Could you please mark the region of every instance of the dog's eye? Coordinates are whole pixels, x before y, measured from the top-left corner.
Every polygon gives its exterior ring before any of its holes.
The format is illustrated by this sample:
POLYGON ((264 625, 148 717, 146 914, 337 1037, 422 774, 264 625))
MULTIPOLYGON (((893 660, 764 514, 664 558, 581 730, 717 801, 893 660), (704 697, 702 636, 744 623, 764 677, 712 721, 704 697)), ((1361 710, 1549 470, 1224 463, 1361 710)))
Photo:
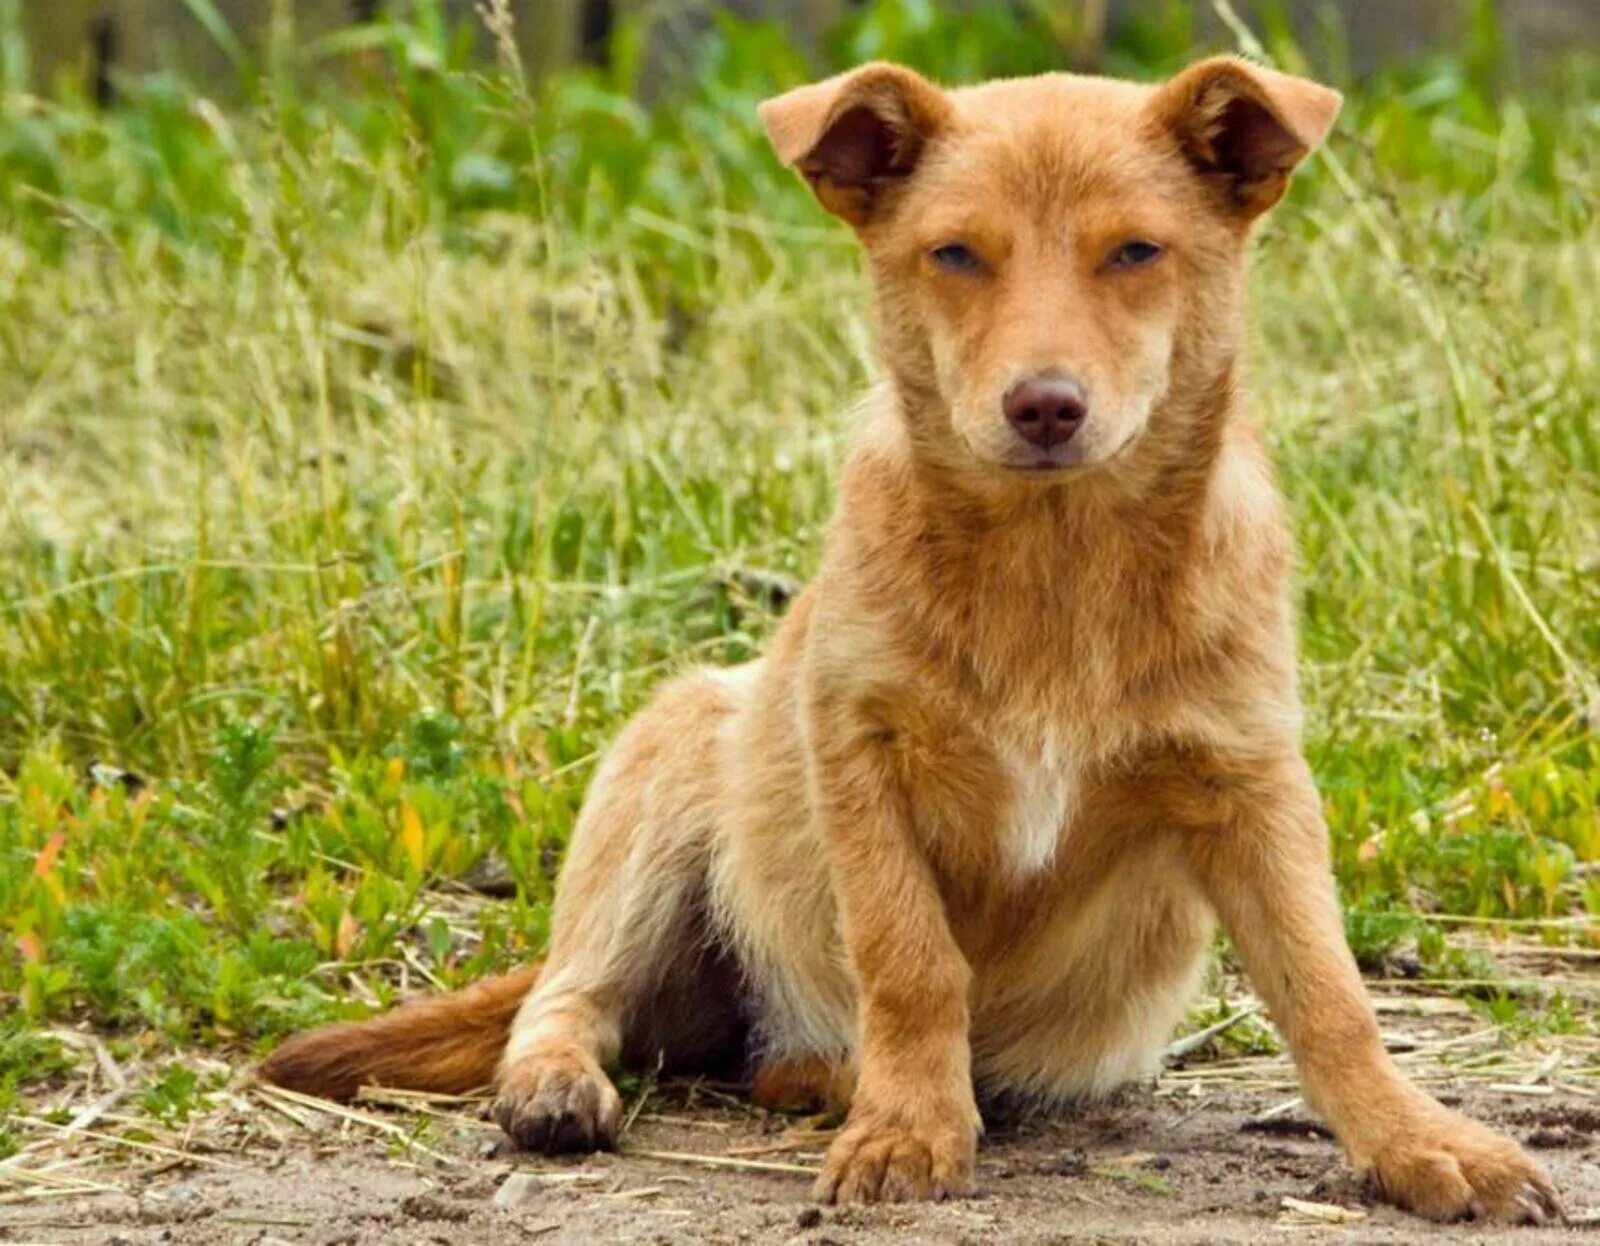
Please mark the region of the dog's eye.
POLYGON ((934 249, 929 253, 932 260, 941 267, 951 272, 972 272, 978 270, 982 265, 975 252, 962 244, 947 244, 934 249))
POLYGON ((1141 240, 1134 240, 1124 244, 1113 253, 1109 266, 1118 269, 1143 267, 1155 261, 1164 253, 1164 249, 1157 244, 1141 240))

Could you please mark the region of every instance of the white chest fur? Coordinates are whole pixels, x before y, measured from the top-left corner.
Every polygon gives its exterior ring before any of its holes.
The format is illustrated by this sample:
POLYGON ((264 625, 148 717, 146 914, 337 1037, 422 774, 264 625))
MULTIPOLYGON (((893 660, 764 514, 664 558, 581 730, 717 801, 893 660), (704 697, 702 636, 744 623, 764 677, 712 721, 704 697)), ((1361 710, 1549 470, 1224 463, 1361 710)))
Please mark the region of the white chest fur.
POLYGON ((1001 827, 1001 848, 1006 867, 1014 877, 1025 878, 1043 871, 1052 864, 1073 813, 1078 793, 1076 768, 1069 756, 1056 748, 1032 749, 1010 747, 1001 749, 1000 757, 1012 784, 1009 826, 1001 827))

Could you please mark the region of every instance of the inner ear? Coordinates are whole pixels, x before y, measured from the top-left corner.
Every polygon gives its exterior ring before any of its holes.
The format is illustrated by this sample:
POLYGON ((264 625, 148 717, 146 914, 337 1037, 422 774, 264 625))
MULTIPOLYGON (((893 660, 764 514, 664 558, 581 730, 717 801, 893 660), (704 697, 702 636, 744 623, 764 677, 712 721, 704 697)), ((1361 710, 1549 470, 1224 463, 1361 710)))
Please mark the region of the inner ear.
POLYGON ((902 150, 908 145, 898 138, 889 119, 866 105, 849 109, 836 119, 815 146, 799 163, 800 170, 809 178, 824 176, 846 186, 864 186, 879 177, 892 176, 899 170, 908 171, 915 158, 915 150, 902 150))
POLYGON ((1270 208, 1283 195, 1294 168, 1324 140, 1340 108, 1339 93, 1313 82, 1260 67, 1235 57, 1219 57, 1200 62, 1158 89, 1152 101, 1152 115, 1157 125, 1172 135, 1190 163, 1220 191, 1227 209, 1247 220, 1270 208))
POLYGON ((1253 186, 1277 177, 1286 178, 1306 153, 1304 146, 1264 107, 1251 99, 1236 97, 1226 101, 1214 124, 1212 143, 1216 167, 1235 176, 1246 186, 1253 186))
POLYGON ((952 105, 943 91, 913 71, 897 65, 873 63, 831 79, 795 90, 761 105, 760 114, 780 158, 801 172, 824 208, 860 229, 868 223, 893 187, 911 173, 932 136, 951 121, 952 105))

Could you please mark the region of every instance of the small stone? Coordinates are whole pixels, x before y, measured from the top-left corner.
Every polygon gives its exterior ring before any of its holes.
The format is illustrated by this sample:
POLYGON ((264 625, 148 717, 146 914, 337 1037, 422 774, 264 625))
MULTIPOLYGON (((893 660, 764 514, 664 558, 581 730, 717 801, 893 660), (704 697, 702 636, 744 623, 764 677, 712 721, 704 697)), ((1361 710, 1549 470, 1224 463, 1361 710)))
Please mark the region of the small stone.
POLYGON ((1076 1150, 1064 1151, 1056 1158, 1039 1162, 1035 1167, 1035 1171, 1041 1175, 1072 1177, 1084 1176, 1091 1170, 1085 1153, 1076 1150))
POLYGON ((814 1206, 809 1206, 802 1209, 796 1217, 796 1225, 801 1229, 810 1229, 819 1226, 822 1222, 823 1217, 820 1209, 814 1206))
POLYGON ((523 1172, 513 1172, 505 1180, 494 1195, 493 1202, 495 1206, 504 1210, 515 1210, 527 1207, 539 1201, 544 1189, 535 1175, 523 1172))
POLYGON ((511 898, 517 894, 517 881, 508 864, 503 858, 491 852, 478 860, 460 879, 462 884, 481 894, 494 898, 511 898))
POLYGON ((469 1218, 470 1212, 467 1206, 447 1202, 435 1196, 425 1193, 407 1196, 400 1203, 400 1212, 411 1219, 418 1220, 462 1222, 469 1218))

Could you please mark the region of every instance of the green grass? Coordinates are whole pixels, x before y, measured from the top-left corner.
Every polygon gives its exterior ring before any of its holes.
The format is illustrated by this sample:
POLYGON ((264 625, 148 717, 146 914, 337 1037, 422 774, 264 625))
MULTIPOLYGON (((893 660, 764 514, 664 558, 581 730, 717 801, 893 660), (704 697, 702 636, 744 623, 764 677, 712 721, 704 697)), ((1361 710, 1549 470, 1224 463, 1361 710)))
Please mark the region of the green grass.
MULTIPOLYGON (((811 572, 857 395, 873 374, 865 284, 849 240, 771 160, 752 116, 755 99, 813 73, 774 31, 725 25, 706 41, 698 86, 648 111, 629 98, 631 68, 562 78, 536 91, 471 70, 458 41, 418 23, 387 32, 383 69, 349 70, 342 92, 309 93, 275 61, 249 79, 250 107, 222 110, 167 79, 134 85, 116 114, 7 91, 0 114, 0 930, 0 1104, 63 1058, 42 1029, 80 1019, 148 1051, 258 1048, 276 1033, 392 998, 404 976, 452 985, 540 948, 558 859, 595 754, 665 674, 689 662, 732 663, 760 650, 776 616, 737 572, 811 572), (504 861, 519 884, 512 900, 469 905, 450 884, 487 860, 504 861)), ((1545 937, 1596 940, 1600 857, 1600 493, 1597 65, 1554 66, 1526 93, 1502 91, 1482 50, 1356 83, 1338 136, 1262 234, 1255 269, 1254 396, 1294 509, 1309 752, 1325 793, 1353 938, 1368 960, 1411 937, 1432 972, 1461 973, 1439 915, 1534 922, 1545 937)), ((897 54, 953 78, 1045 67, 1052 57, 1038 27, 1011 36, 992 19, 951 28, 920 5, 889 4, 853 19, 829 55, 897 54)), ((1112 68, 1151 75, 1188 55, 1180 29, 1154 25, 1114 49, 1112 68)), ((206 1082, 169 1071, 144 1096, 158 1117, 186 1113, 206 1082)), ((1592 1002, 1560 1000, 1559 1026, 1593 1026, 1592 1002)))

